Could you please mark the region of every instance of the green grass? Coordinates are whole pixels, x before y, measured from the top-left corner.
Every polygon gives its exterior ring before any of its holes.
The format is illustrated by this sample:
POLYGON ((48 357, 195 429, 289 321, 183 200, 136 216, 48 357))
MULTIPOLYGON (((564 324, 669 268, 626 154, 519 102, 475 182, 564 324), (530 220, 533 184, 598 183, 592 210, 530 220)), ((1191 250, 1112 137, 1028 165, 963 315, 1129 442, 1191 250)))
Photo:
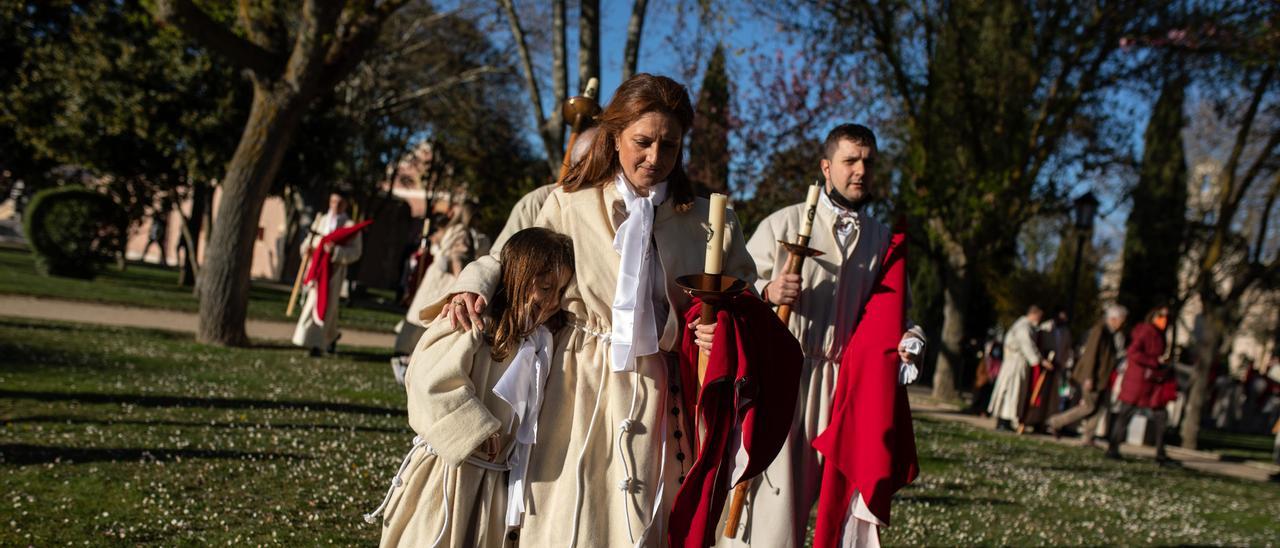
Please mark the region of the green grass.
MULTIPOLYGON (((111 266, 94 280, 84 280, 42 276, 35 271, 33 258, 28 251, 0 247, 0 294, 12 294, 193 312, 197 311, 199 304, 191 289, 176 285, 177 274, 175 269, 144 263, 131 262, 123 272, 111 266)), ((391 303, 393 296, 390 291, 372 290, 369 297, 353 302, 341 310, 341 321, 344 327, 390 332, 405 312, 391 303)), ((248 314, 253 319, 292 322, 297 320, 284 315, 290 292, 282 287, 255 282, 251 287, 248 314)))
POLYGON ((374 508, 412 437, 404 416, 404 394, 391 377, 385 355, 370 353, 343 354, 335 358, 311 359, 295 348, 222 349, 195 345, 185 336, 155 331, 0 319, 0 511, 6 526, 0 529, 0 546, 75 543, 252 544, 373 544, 378 540, 379 528, 363 523, 361 514, 374 508))
POLYGON ((893 508, 893 526, 882 535, 885 544, 1111 545, 1158 544, 1275 545, 1280 539, 1280 523, 1275 516, 1280 504, 1280 486, 1212 476, 1182 469, 1161 468, 1149 460, 1107 461, 1101 451, 1024 438, 950 422, 917 418, 915 425, 923 475, 898 495, 893 508))
MULTIPOLYGON (((0 517, 0 545, 105 544, 210 544, 369 545, 377 542, 378 529, 361 521, 361 514, 375 508, 412 436, 404 418, 404 394, 392 379, 383 354, 355 353, 314 360, 289 347, 222 349, 196 345, 183 336, 154 331, 0 319, 0 517)), ((981 430, 950 422, 918 418, 916 428, 923 474, 898 496, 884 541, 892 545, 1026 544, 1275 544, 1280 537, 1280 487, 1161 468, 1147 461, 1109 462, 1093 451, 981 430)))

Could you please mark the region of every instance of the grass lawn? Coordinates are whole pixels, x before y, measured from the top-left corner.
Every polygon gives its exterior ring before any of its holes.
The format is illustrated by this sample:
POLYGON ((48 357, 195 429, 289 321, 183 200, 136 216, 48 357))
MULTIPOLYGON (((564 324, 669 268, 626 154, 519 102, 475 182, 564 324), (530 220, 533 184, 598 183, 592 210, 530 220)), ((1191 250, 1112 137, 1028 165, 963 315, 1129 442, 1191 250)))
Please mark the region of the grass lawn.
MULTIPOLYGON (((383 355, 355 353, 311 361, 293 348, 218 349, 198 346, 184 337, 163 332, 0 319, 0 512, 7 526, 0 530, 0 545, 45 545, 87 541, 97 544, 375 544, 379 528, 363 523, 361 514, 375 508, 412 437, 404 418, 404 394, 392 379, 383 355)), ((1014 544, 1268 544, 1280 539, 1280 486, 1245 482, 1156 467, 1148 462, 1109 463, 1096 452, 983 431, 950 422, 917 420, 923 476, 899 495, 884 542, 895 545, 1014 544)))
MULTIPOLYGON (((190 289, 176 285, 177 274, 175 269, 145 263, 131 262, 123 272, 111 266, 93 280, 86 280, 41 276, 34 270, 34 260, 28 251, 0 247, 0 294, 13 294, 195 312, 199 304, 190 289)), ((355 301, 340 311, 343 327, 390 332, 405 312, 392 304, 393 295, 390 291, 372 290, 369 297, 355 301)), ((297 316, 291 318, 284 315, 290 290, 276 286, 255 282, 251 287, 248 314, 253 319, 294 322, 297 316)))

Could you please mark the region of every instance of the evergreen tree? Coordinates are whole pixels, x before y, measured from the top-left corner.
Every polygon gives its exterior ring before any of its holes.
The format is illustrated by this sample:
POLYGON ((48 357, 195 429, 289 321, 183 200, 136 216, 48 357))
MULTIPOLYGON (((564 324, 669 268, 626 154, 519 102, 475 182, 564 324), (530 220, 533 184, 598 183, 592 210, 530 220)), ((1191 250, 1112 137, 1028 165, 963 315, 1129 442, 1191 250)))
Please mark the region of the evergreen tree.
POLYGON ((1132 192, 1132 208, 1127 221, 1123 255, 1123 267, 1118 299, 1137 319, 1154 306, 1165 303, 1178 294, 1178 270, 1186 224, 1185 215, 1187 196, 1187 167, 1181 132, 1186 123, 1183 107, 1186 83, 1184 77, 1176 76, 1166 82, 1155 105, 1144 136, 1144 152, 1138 182, 1132 192))
POLYGON ((695 117, 691 131, 687 168, 689 176, 696 186, 696 193, 706 196, 714 192, 729 194, 729 154, 730 106, 732 91, 727 70, 723 44, 717 44, 708 63, 699 94, 695 117))

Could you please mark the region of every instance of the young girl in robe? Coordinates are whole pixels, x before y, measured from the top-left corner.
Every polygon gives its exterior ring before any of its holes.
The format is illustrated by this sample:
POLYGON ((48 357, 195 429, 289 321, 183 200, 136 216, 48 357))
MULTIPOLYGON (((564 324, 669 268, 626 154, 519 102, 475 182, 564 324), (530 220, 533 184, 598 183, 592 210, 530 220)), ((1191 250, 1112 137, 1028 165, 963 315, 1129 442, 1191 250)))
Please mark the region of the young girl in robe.
POLYGON ((544 228, 528 228, 513 235, 502 251, 501 287, 487 313, 483 329, 455 332, 447 322, 432 322, 413 355, 406 376, 409 423, 417 435, 381 506, 365 518, 372 523, 382 516, 381 546, 499 546, 518 539, 527 490, 525 480, 530 448, 536 440, 538 415, 554 348, 552 332, 566 323, 560 308, 562 295, 573 275, 573 244, 568 237, 544 228))

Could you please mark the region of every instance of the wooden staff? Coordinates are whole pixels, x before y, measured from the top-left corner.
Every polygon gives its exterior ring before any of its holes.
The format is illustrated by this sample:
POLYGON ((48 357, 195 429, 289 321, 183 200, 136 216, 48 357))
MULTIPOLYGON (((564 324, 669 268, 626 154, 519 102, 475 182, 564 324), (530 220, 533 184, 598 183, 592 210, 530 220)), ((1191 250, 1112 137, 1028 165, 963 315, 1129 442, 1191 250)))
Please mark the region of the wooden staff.
POLYGON ((598 79, 593 77, 589 79, 582 96, 576 96, 568 99, 563 103, 562 114, 565 122, 571 129, 569 142, 565 151, 558 180, 564 178, 571 164, 571 155, 577 139, 581 132, 594 125, 596 117, 602 110, 597 101, 598 89, 598 79))
MULTIPOLYGON (((809 256, 821 255, 821 252, 808 247, 822 183, 815 183, 809 187, 805 205, 804 218, 795 244, 781 242, 790 253, 783 270, 783 274, 796 274, 800 272, 804 259, 809 256)), ((747 496, 752 481, 741 481, 734 489, 733 496, 723 533, 726 538, 735 538, 747 496)), ((791 304, 782 304, 777 310, 777 315, 784 325, 788 323, 791 312, 791 304)))
POLYGON ((286 310, 286 316, 291 317, 298 299, 303 280, 310 264, 311 259, 313 255, 311 249, 314 243, 315 232, 309 229, 309 233, 306 246, 308 253, 304 255, 301 266, 296 275, 286 310))

